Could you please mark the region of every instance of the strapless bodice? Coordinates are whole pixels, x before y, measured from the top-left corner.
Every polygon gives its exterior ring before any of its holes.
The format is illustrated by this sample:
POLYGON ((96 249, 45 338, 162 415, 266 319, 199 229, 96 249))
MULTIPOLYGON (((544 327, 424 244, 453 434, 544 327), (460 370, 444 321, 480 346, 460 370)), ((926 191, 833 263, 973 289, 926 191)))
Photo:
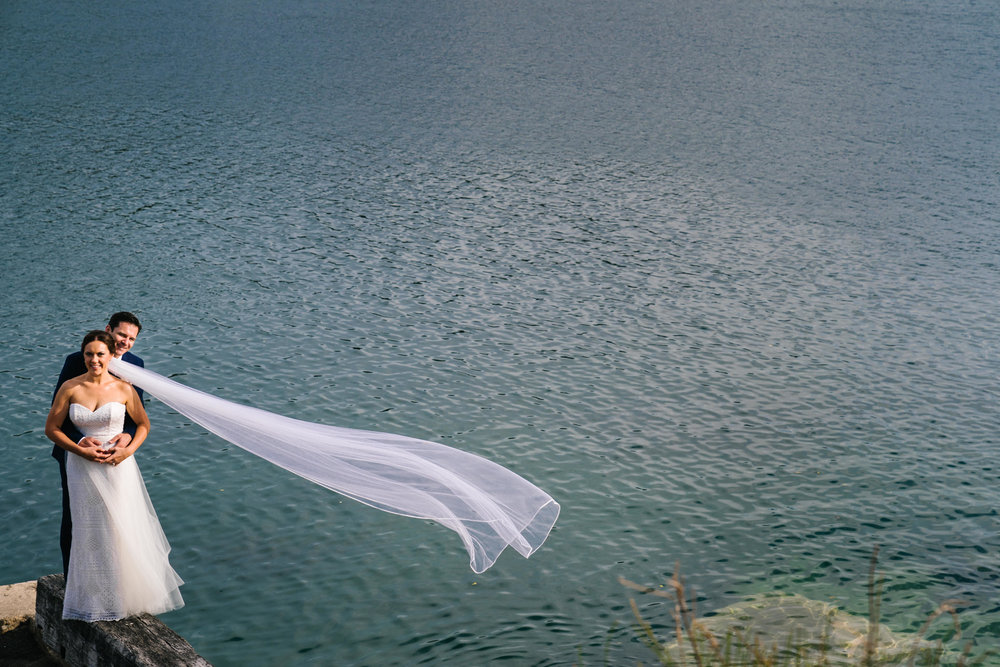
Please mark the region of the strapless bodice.
POLYGON ((71 403, 69 409, 69 416, 74 425, 87 437, 93 437, 103 442, 122 432, 126 410, 125 404, 118 402, 109 402, 92 411, 79 403, 71 403))

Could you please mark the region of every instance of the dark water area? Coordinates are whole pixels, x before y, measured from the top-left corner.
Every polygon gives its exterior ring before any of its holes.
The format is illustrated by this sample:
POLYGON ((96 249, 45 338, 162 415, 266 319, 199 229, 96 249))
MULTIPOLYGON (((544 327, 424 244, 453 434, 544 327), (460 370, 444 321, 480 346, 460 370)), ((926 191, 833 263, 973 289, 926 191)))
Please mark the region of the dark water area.
MULTIPOLYGON (((135 349, 152 369, 226 398, 301 419, 422 437, 476 452, 515 470, 556 497, 564 511, 548 543, 528 561, 507 553, 484 575, 472 574, 458 539, 438 526, 383 514, 316 487, 220 441, 154 400, 148 405, 154 432, 137 456, 185 585, 186 607, 162 617, 214 665, 399 664, 620 664, 654 660, 630 628, 629 596, 618 576, 658 587, 680 566, 705 612, 765 590, 796 593, 865 615, 868 559, 877 544, 886 581, 883 619, 893 630, 915 632, 944 599, 961 599, 963 631, 978 651, 1000 644, 997 298, 1000 288, 998 9, 987 2, 856 2, 416 3, 27 3, 0 4, 0 227, 4 249, 0 312, 9 332, 0 354, 6 472, 0 493, 0 581, 11 583, 58 571, 59 479, 42 427, 62 357, 114 310, 133 309, 145 325, 135 349)), ((640 596, 639 608, 665 638, 673 626, 668 606, 640 596)), ((950 639, 942 619, 931 632, 950 639)))

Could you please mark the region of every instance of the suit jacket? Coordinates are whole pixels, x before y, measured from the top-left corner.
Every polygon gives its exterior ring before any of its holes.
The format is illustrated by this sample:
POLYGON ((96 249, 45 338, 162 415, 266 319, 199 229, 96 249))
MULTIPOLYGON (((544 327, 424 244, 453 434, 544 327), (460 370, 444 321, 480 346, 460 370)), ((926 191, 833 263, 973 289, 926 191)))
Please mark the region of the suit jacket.
MULTIPOLYGON (((68 380, 86 373, 87 371, 82 352, 78 351, 67 356, 64 363, 52 397, 53 402, 60 387, 68 380)), ((67 415, 62 426, 63 431, 73 442, 79 442, 84 436, 74 425, 67 415)), ((124 431, 135 437, 137 426, 130 416, 126 412, 124 427, 124 431)), ((122 360, 144 368, 143 359, 127 351, 123 356, 122 360)), ((65 461, 66 450, 58 445, 54 445, 52 455, 62 465, 65 461)), ((135 387, 140 400, 143 400, 143 389, 135 387)))

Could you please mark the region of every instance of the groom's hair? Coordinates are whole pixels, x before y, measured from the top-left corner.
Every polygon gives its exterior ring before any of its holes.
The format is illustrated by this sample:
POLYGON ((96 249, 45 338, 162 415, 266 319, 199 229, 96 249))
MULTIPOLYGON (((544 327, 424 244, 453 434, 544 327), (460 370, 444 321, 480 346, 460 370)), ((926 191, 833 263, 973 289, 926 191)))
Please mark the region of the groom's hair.
POLYGON ((81 345, 81 352, 83 352, 85 347, 91 342, 96 341, 102 342, 107 346, 110 353, 114 354, 116 346, 115 340, 113 336, 104 330, 93 330, 86 334, 81 345))
POLYGON ((118 312, 112 315, 107 326, 113 331, 119 324, 123 322, 135 325, 137 328, 137 333, 141 330, 142 326, 137 317, 130 312, 122 311, 123 312, 118 312))

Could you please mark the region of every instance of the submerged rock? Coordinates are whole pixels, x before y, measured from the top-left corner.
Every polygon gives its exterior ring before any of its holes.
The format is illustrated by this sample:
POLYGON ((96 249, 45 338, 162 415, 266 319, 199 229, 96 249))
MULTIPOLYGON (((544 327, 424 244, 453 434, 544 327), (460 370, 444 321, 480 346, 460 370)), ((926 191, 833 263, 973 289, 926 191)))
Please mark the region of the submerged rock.
MULTIPOLYGON (((832 605, 795 594, 775 594, 757 595, 698 619, 695 624, 695 634, 699 639, 699 649, 705 657, 712 654, 710 642, 701 631, 709 632, 723 651, 728 637, 731 644, 731 656, 736 657, 756 645, 769 655, 785 658, 796 656, 806 664, 857 665, 864 661, 868 634, 868 619, 845 612, 832 605)), ((928 658, 938 665, 941 657, 939 643, 925 640, 912 633, 895 633, 882 623, 878 625, 873 664, 887 665, 904 663, 914 656, 918 665, 928 658)), ((666 647, 672 659, 677 659, 682 651, 691 657, 690 645, 686 640, 680 647, 676 642, 666 647)))

